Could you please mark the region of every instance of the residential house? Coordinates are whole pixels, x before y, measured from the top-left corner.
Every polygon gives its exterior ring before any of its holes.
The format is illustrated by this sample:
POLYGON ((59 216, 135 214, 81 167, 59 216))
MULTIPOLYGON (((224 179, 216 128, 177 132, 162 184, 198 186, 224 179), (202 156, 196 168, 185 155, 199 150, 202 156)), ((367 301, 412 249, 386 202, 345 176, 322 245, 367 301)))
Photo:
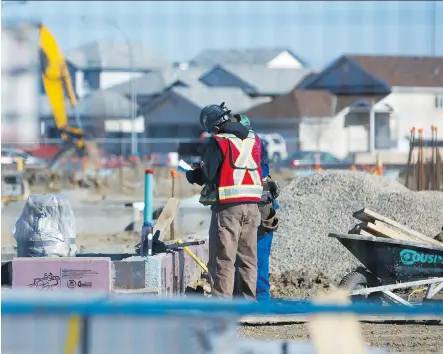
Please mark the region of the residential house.
POLYGON ((238 87, 242 89, 252 97, 272 97, 287 94, 304 79, 307 75, 311 74, 314 70, 305 68, 271 68, 261 65, 241 65, 228 64, 224 65, 217 65, 205 73, 199 80, 208 86, 215 87, 238 87))
POLYGON ((155 52, 149 47, 143 44, 128 42, 102 42, 94 41, 66 53, 67 62, 75 69, 74 79, 76 92, 79 97, 83 97, 93 91, 106 89, 110 87, 141 76, 152 71, 172 66, 171 62, 155 52))
POLYGON ((244 49, 208 49, 203 51, 193 58, 188 64, 190 66, 209 67, 213 67, 216 65, 259 65, 271 68, 303 68, 307 64, 290 50, 286 48, 246 48, 244 49))
POLYGON ((251 119, 253 129, 259 133, 277 133, 281 135, 286 139, 287 147, 289 153, 299 149, 321 149, 320 143, 325 139, 327 134, 325 125, 336 116, 337 108, 336 97, 328 91, 324 90, 305 90, 294 88, 291 92, 276 98, 269 102, 258 105, 243 112, 251 119))
POLYGON ((333 123, 342 127, 341 133, 334 133, 337 142, 323 148, 337 150, 339 155, 344 155, 348 152, 370 151, 370 152, 391 150, 396 151, 407 150, 408 146, 407 138, 412 127, 423 128, 425 137, 430 138, 432 124, 443 130, 443 57, 370 56, 344 55, 335 60, 322 71, 303 83, 300 88, 312 90, 327 90, 336 95, 338 102, 347 107, 333 123), (374 125, 374 130, 368 129, 372 121, 374 125))
POLYGON ((170 141, 146 145, 144 153, 153 152, 168 152, 177 150, 178 139, 194 139, 199 137, 203 131, 199 120, 199 116, 202 108, 209 104, 217 104, 225 102, 228 108, 235 112, 240 112, 265 101, 261 98, 255 99, 250 97, 238 88, 214 88, 208 87, 196 80, 194 83, 188 86, 171 86, 145 105, 140 108, 140 113, 145 116, 146 132, 148 138, 166 138, 170 141))

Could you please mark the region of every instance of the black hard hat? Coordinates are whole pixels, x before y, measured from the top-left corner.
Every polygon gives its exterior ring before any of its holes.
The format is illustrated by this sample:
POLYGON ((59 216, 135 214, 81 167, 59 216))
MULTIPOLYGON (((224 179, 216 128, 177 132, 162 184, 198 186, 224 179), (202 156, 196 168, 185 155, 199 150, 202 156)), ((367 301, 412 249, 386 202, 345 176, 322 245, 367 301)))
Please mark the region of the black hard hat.
POLYGON ((223 124, 228 121, 231 117, 231 111, 226 108, 223 101, 223 103, 219 105, 212 104, 214 105, 209 105, 203 108, 200 114, 200 121, 201 125, 207 132, 211 132, 215 127, 223 124))

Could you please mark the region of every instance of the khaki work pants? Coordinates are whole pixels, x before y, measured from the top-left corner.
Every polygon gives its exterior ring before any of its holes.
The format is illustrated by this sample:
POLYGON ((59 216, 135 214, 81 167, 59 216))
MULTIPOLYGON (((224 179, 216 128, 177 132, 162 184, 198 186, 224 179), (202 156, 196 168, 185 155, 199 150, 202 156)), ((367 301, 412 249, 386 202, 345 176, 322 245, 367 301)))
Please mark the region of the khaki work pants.
POLYGON ((232 298, 235 278, 235 265, 237 260, 238 272, 237 294, 251 300, 255 300, 256 294, 257 270, 257 229, 260 223, 260 213, 257 204, 226 204, 212 206, 212 215, 209 233, 209 258, 208 267, 212 280, 212 292, 215 297, 232 298))

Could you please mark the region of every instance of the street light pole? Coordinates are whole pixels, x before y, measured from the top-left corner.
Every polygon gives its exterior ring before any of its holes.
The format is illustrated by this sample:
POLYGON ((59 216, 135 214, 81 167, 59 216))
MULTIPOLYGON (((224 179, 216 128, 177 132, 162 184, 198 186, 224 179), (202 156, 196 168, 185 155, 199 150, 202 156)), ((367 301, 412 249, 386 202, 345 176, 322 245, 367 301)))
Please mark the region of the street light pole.
MULTIPOLYGON (((138 149, 138 145, 136 127, 137 109, 136 94, 135 81, 133 77, 130 79, 131 85, 131 118, 132 122, 131 137, 131 153, 133 156, 137 155, 138 149)), ((133 49, 129 38, 126 34, 122 29, 116 22, 109 18, 104 18, 105 22, 112 27, 113 27, 120 33, 124 40, 127 46, 132 76, 135 72, 135 63, 133 49)), ((82 21, 85 21, 86 17, 82 16, 82 21)))

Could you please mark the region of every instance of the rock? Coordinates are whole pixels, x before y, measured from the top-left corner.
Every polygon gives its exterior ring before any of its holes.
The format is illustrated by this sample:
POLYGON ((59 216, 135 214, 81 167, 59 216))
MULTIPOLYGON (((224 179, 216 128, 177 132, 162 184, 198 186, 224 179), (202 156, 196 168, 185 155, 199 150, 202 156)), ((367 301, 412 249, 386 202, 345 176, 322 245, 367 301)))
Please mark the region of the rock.
POLYGON ((328 232, 346 233, 360 222, 352 217, 352 213, 366 207, 426 235, 433 237, 443 224, 443 193, 434 191, 418 192, 411 191, 396 181, 358 171, 325 171, 308 177, 296 177, 285 186, 279 198, 280 227, 275 233, 270 263, 270 271, 274 279, 273 283, 276 287, 275 278, 287 279, 289 273, 292 279, 300 278, 308 284, 307 275, 312 278, 311 282, 315 283, 315 277, 321 277, 323 286, 327 280, 332 284, 337 284, 346 273, 359 264, 353 255, 336 240, 328 237, 328 232))

